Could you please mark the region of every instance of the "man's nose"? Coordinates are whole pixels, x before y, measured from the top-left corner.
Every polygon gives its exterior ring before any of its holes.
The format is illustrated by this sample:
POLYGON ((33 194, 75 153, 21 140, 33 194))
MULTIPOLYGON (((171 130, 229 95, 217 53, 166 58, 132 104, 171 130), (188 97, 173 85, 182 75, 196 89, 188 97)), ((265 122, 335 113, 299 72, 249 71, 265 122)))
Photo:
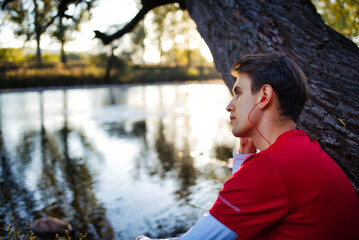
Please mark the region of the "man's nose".
POLYGON ((230 112, 233 110, 232 103, 232 99, 228 105, 227 105, 226 109, 229 113, 230 112))

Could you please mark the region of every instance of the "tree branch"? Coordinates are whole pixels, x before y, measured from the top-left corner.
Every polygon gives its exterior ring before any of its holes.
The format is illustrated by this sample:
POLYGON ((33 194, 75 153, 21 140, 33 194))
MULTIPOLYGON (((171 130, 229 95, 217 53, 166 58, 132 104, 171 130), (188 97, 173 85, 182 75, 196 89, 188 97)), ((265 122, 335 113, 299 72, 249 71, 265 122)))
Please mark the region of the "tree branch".
POLYGON ((159 6, 160 6, 172 3, 179 3, 181 7, 181 8, 185 9, 185 4, 184 0, 142 0, 142 7, 141 9, 132 20, 121 29, 113 34, 112 35, 108 35, 99 31, 94 31, 95 33, 95 38, 98 38, 102 40, 103 44, 107 45, 108 44, 112 42, 114 40, 120 38, 125 34, 132 31, 136 25, 140 22, 149 11, 159 6))
POLYGON ((53 23, 56 19, 57 18, 61 16, 65 16, 65 12, 67 11, 69 5, 73 3, 79 4, 78 3, 82 0, 63 0, 59 3, 58 10, 58 11, 56 15, 52 17, 50 21, 42 28, 42 31, 45 32, 48 27, 53 24, 53 23))
MULTIPOLYGON (((56 18, 60 16, 64 16, 65 12, 70 4, 73 3, 79 4, 78 3, 82 0, 63 0, 59 3, 58 10, 58 11, 56 15, 54 15, 46 25, 42 27, 41 31, 42 33, 45 32, 48 27, 53 24, 53 23, 56 19, 56 18)), ((4 10, 7 4, 8 4, 14 1, 15 0, 4 0, 1 6, 1 9, 4 10)))

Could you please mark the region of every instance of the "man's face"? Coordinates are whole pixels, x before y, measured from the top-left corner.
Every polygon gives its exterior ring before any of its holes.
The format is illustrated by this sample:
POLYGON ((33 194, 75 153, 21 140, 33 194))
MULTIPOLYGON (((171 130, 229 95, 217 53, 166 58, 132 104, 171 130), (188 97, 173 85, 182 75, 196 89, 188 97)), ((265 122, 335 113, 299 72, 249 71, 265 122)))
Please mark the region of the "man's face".
MULTIPOLYGON (((234 95, 232 99, 226 108, 227 111, 230 112, 230 122, 232 126, 232 132, 234 136, 239 137, 251 137, 251 133, 255 127, 248 121, 248 115, 253 108, 257 102, 257 94, 252 95, 251 88, 251 80, 248 75, 244 73, 240 73, 234 85, 233 90, 234 95)), ((254 113, 253 112, 250 117, 253 122, 254 113)))

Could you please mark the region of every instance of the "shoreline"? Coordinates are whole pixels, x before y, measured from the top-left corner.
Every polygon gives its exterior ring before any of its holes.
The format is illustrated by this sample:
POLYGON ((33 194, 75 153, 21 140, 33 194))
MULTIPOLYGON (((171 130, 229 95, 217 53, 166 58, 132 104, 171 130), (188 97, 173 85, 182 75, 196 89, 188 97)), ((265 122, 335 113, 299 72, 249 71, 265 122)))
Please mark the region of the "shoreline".
POLYGON ((144 83, 146 82, 140 83, 141 82, 133 83, 127 83, 105 84, 101 84, 81 85, 77 85, 69 86, 71 85, 63 86, 54 86, 44 87, 38 86, 27 88, 4 88, 0 89, 0 94, 12 93, 27 92, 36 92, 49 91, 64 90, 81 89, 85 89, 108 88, 125 88, 137 86, 158 85, 179 85, 202 84, 225 84, 222 79, 211 79, 207 80, 199 80, 177 81, 160 82, 150 83, 144 83))

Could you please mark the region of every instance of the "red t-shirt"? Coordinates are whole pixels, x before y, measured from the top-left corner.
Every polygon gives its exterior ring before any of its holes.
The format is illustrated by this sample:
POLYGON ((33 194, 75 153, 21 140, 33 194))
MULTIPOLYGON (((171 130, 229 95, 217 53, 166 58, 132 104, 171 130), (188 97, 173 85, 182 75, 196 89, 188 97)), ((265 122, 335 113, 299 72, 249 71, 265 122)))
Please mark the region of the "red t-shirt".
POLYGON ((291 130, 281 135, 271 147, 246 159, 242 165, 225 184, 210 212, 211 215, 239 235, 239 239, 272 239, 339 240, 359 240, 359 200, 349 180, 339 166, 324 152, 316 141, 310 140, 306 133, 300 130, 291 130))

